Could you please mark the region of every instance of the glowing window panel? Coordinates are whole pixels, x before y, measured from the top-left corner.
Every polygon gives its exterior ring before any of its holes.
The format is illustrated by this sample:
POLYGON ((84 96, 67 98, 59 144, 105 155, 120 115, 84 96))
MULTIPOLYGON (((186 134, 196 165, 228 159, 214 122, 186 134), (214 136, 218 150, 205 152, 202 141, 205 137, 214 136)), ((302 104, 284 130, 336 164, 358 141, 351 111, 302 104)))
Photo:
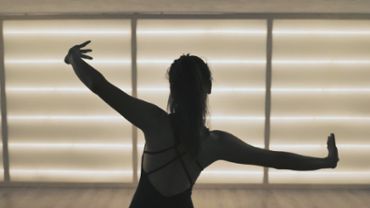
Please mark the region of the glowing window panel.
POLYGON ((4 21, 5 65, 9 136, 10 177, 12 181, 63 182, 115 182, 119 183, 132 182, 133 173, 132 168, 132 126, 123 117, 87 88, 79 79, 71 67, 64 63, 64 57, 70 47, 88 40, 92 41, 87 48, 93 49, 92 55, 95 59, 87 62, 93 65, 111 82, 131 94, 131 26, 129 20, 70 20, 10 20, 4 21))
POLYGON ((369 171, 370 165, 368 159, 370 155, 369 146, 370 131, 368 127, 370 120, 370 92, 370 53, 368 49, 370 45, 370 21, 366 20, 275 20, 273 26, 272 85, 271 132, 270 149, 274 150, 289 151, 310 156, 323 157, 327 155, 326 140, 331 131, 335 133, 340 156, 340 160, 336 169, 324 169, 313 171, 297 171, 269 169, 269 183, 321 183, 344 184, 370 183, 369 171))
MULTIPOLYGON (((207 124, 210 129, 221 129, 233 133, 248 143, 263 146, 265 86, 266 52, 266 20, 138 20, 137 31, 138 96, 143 99, 152 102, 165 109, 169 92, 168 81, 166 77, 166 72, 174 60, 184 54, 188 53, 199 56, 209 65, 214 79, 212 93, 209 97, 209 115, 207 124)), ((216 161, 203 172, 198 180, 199 183, 262 183, 263 175, 263 168, 230 163, 225 161, 216 161)), ((144 144, 144 135, 139 131, 139 144, 144 144)), ((138 158, 141 160, 142 148, 138 147, 138 158)), ((139 175, 141 161, 139 161, 138 165, 139 175)))

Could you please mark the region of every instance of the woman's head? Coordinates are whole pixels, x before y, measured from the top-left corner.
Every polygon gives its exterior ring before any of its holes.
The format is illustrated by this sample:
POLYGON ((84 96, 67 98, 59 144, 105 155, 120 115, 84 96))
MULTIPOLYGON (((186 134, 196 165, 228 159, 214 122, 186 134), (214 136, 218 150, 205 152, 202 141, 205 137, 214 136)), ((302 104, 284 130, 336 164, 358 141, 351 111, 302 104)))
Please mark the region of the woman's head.
POLYGON ((192 55, 188 54, 182 55, 172 63, 167 73, 167 78, 169 79, 171 92, 179 91, 177 88, 181 89, 181 87, 185 87, 194 86, 194 90, 201 83, 201 89, 203 93, 207 94, 211 94, 212 82, 212 76, 210 70, 208 66, 202 59, 197 56, 192 55))
POLYGON ((182 142, 197 153, 199 144, 200 132, 204 125, 207 112, 207 95, 211 93, 212 83, 212 76, 208 65, 200 58, 194 55, 186 54, 187 55, 182 55, 172 63, 167 73, 167 77, 170 85, 170 94, 168 100, 167 107, 171 113, 176 113, 176 121, 175 130, 182 137, 182 142))

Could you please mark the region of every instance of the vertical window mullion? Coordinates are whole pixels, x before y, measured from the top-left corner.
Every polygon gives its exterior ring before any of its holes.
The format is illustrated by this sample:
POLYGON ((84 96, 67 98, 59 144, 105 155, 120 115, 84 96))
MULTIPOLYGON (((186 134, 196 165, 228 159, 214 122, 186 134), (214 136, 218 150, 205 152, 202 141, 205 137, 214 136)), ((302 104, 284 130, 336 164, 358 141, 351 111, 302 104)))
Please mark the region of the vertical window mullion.
POLYGON ((9 164, 8 143, 8 130, 7 121, 6 102, 5 81, 5 75, 4 54, 4 48, 3 27, 3 22, 1 19, 0 24, 0 86, 1 84, 0 89, 1 111, 1 118, 2 140, 2 148, 3 160, 4 182, 6 183, 10 181, 9 168, 9 164))
MULTIPOLYGON (((132 84, 132 95, 133 97, 137 97, 137 40, 136 36, 137 24, 137 18, 138 17, 134 16, 131 19, 131 58, 132 72, 131 76, 132 80, 131 82, 132 84)), ((136 183, 138 182, 138 173, 137 175, 138 170, 137 163, 138 165, 137 146, 137 139, 138 135, 137 133, 137 129, 133 124, 132 127, 132 148, 133 174, 133 182, 136 183)))
MULTIPOLYGON (((265 149, 269 149, 270 139, 270 123, 271 101, 271 81, 272 69, 271 65, 272 53, 272 35, 273 19, 268 17, 267 22, 267 32, 266 53, 266 77, 265 108, 265 124, 264 141, 264 145, 265 149)), ((268 168, 264 166, 263 182, 264 184, 268 184, 268 168)))

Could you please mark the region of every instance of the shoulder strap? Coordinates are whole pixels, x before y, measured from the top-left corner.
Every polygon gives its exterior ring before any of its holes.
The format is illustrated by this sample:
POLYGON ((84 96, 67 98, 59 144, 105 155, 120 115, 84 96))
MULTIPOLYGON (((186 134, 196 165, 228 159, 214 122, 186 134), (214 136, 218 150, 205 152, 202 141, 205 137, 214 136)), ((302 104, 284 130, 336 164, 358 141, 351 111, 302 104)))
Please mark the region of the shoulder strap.
POLYGON ((144 149, 144 153, 152 154, 156 154, 164 152, 170 149, 175 147, 177 145, 175 144, 173 145, 172 145, 169 147, 165 148, 161 150, 155 151, 148 151, 144 149))

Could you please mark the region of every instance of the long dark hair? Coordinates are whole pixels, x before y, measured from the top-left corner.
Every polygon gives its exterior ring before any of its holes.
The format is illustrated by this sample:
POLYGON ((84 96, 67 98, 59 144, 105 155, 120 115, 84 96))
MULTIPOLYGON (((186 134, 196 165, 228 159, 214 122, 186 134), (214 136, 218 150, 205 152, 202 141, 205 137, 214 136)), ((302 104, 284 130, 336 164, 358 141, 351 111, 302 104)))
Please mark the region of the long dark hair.
POLYGON ((167 73, 167 78, 169 79, 170 89, 170 94, 168 99, 167 108, 171 113, 175 113, 176 117, 174 119, 174 127, 176 138, 180 140, 190 152, 192 156, 197 156, 199 151, 200 145, 201 132, 205 123, 208 110, 207 106, 208 98, 206 89, 206 86, 211 87, 212 80, 212 76, 208 66, 202 59, 197 56, 192 55, 188 54, 182 55, 172 63, 167 73))

